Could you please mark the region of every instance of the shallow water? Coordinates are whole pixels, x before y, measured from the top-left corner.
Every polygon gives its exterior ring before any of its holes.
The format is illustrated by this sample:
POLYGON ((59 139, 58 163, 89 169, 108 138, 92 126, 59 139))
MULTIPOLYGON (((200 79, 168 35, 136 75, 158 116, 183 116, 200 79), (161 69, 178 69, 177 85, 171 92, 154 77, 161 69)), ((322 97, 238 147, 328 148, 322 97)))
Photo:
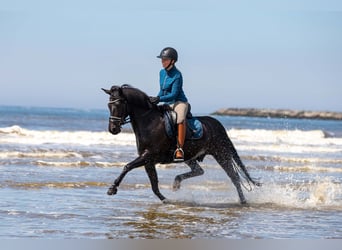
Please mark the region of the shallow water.
MULTIPOLYGON (((35 128, 33 124, 26 126, 16 119, 13 125, 0 127, 0 214, 1 218, 0 238, 97 238, 101 239, 110 238, 232 238, 236 239, 255 238, 299 238, 303 239, 330 238, 342 238, 342 138, 326 136, 325 131, 339 133, 341 124, 319 121, 319 125, 314 126, 303 121, 295 126, 288 120, 290 129, 283 128, 273 120, 244 118, 222 118, 229 135, 252 176, 263 183, 262 187, 250 191, 244 190, 248 204, 240 205, 236 190, 220 166, 209 155, 201 165, 205 172, 203 176, 184 181, 180 190, 173 192, 172 185, 174 177, 189 170, 185 164, 157 165, 161 192, 169 199, 167 204, 161 203, 151 190, 148 178, 143 168, 135 169, 126 176, 115 196, 106 196, 107 189, 119 174, 125 164, 136 157, 135 141, 133 133, 127 132, 114 136, 104 131, 92 129, 97 124, 102 124, 102 117, 96 118, 91 124, 91 128, 84 127, 80 129, 67 128, 65 124, 46 127, 42 127, 47 116, 38 113, 34 118, 40 125, 35 128)), ((73 112, 67 112, 72 120, 73 112)), ((67 118, 64 111, 61 115, 67 118)))
MULTIPOLYGON (((115 177, 119 174, 121 167, 87 167, 13 166, 0 168, 3 173, 0 191, 1 201, 0 212, 2 220, 0 234, 2 238, 34 237, 43 238, 342 238, 341 221, 342 210, 341 203, 341 183, 330 177, 321 177, 316 174, 310 174, 313 178, 307 182, 309 176, 296 179, 295 175, 284 174, 284 178, 274 178, 266 182, 268 175, 263 176, 264 181, 263 186, 251 192, 245 192, 249 204, 244 206, 239 204, 236 191, 221 169, 209 166, 205 168, 206 172, 204 176, 185 181, 179 191, 173 192, 171 188, 173 176, 186 170, 185 165, 158 169, 161 190, 170 200, 170 204, 162 204, 152 193, 144 170, 140 169, 131 172, 120 187, 117 196, 106 196, 106 189, 115 177)), ((255 176, 260 176, 261 170, 256 169, 251 172, 255 176)), ((268 177, 276 176, 279 171, 272 171, 268 177)))

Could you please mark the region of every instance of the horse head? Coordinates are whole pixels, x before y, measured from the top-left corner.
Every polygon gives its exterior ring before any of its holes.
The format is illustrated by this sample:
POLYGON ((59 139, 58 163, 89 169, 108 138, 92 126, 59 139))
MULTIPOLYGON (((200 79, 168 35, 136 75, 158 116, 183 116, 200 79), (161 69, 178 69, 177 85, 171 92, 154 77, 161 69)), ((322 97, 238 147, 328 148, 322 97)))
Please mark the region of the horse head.
POLYGON ((108 128, 109 132, 115 135, 121 132, 121 126, 127 123, 126 118, 128 117, 127 106, 127 101, 123 94, 122 88, 118 86, 112 86, 110 90, 107 90, 102 88, 102 90, 110 96, 109 98, 108 107, 110 112, 109 123, 108 128))
POLYGON ((142 117, 150 112, 149 111, 157 107, 151 103, 148 97, 145 93, 138 89, 126 84, 119 86, 112 86, 110 90, 102 89, 106 93, 110 96, 108 106, 110 112, 109 123, 108 131, 115 135, 121 132, 121 126, 129 122, 128 119, 129 116, 133 117, 142 117))

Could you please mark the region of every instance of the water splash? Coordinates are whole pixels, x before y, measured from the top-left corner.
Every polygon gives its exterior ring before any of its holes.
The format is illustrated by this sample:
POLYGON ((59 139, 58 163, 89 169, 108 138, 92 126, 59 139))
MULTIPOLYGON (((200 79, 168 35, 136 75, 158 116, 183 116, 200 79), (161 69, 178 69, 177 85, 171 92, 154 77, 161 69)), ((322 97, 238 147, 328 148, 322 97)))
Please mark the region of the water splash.
POLYGON ((263 203, 270 203, 274 205, 288 208, 311 209, 329 208, 341 210, 342 208, 342 184, 336 181, 331 177, 326 177, 322 178, 318 177, 316 179, 309 182, 298 182, 292 181, 284 184, 274 183, 265 183, 262 188, 256 189, 252 192, 247 194, 248 200, 252 203, 262 204, 263 203))

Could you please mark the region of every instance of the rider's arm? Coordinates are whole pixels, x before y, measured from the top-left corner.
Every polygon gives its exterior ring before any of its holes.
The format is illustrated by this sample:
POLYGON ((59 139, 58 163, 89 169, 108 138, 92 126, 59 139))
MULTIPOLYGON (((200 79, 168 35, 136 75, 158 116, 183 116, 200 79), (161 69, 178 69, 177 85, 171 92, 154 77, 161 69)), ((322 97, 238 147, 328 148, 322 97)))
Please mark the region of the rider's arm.
POLYGON ((162 89, 158 95, 160 97, 160 101, 163 102, 171 102, 176 101, 177 96, 178 97, 182 87, 180 78, 175 78, 173 83, 172 84, 171 92, 166 94, 167 95, 163 95, 163 93, 162 89))

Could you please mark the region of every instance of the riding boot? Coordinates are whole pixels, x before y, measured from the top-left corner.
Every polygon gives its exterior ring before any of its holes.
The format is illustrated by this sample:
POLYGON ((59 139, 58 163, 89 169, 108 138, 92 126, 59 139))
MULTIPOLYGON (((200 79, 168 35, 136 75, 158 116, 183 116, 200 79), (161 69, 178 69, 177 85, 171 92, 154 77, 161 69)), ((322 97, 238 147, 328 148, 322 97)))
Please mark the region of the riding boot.
POLYGON ((186 131, 186 123, 185 121, 179 124, 178 125, 178 131, 177 144, 177 148, 175 152, 175 160, 184 160, 184 153, 183 148, 182 150, 184 144, 186 131))

